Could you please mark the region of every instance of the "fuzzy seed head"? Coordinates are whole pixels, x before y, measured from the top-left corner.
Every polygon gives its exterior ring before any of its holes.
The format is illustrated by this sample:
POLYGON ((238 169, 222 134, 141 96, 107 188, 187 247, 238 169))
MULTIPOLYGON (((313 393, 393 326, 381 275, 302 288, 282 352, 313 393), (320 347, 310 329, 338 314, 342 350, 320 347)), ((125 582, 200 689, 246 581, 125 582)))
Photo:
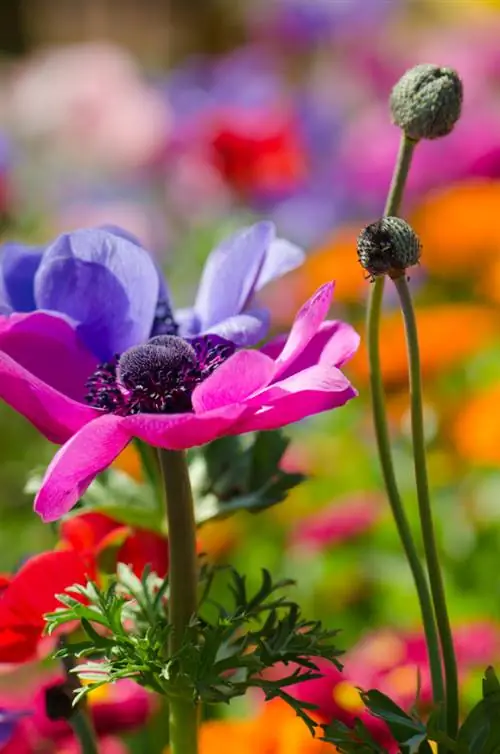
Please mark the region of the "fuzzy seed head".
POLYGON ((460 117, 463 98, 463 87, 457 72, 450 68, 440 67, 430 64, 421 64, 407 71, 393 88, 390 98, 390 105, 393 122, 403 130, 407 137, 415 141, 422 139, 435 139, 449 134, 460 117))
POLYGON ((421 245, 418 236, 408 223, 401 218, 388 216, 365 227, 358 236, 357 247, 358 259, 371 278, 386 274, 392 277, 397 277, 404 273, 406 269, 418 263, 420 257, 421 245))

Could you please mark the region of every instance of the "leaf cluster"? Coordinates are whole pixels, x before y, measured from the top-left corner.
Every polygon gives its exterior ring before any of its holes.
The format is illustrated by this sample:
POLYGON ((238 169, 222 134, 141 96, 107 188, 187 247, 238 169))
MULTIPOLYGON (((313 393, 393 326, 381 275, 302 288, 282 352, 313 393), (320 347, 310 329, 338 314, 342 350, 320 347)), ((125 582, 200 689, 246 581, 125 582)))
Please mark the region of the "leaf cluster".
POLYGON ((310 715, 313 705, 295 699, 287 690, 291 685, 320 677, 315 660, 324 657, 340 667, 338 660, 340 653, 334 642, 337 632, 324 629, 321 622, 304 620, 298 605, 281 592, 293 582, 274 581, 268 571, 263 570, 261 585, 255 593, 249 595, 245 578, 232 568, 223 569, 228 575, 231 604, 229 608, 212 601, 209 595, 216 570, 204 568, 201 575, 199 612, 187 628, 180 649, 174 654, 168 654, 168 639, 171 629, 167 616, 168 580, 161 580, 146 570, 140 580, 128 568, 120 563, 116 577, 105 589, 90 581, 86 586, 74 586, 58 597, 62 607, 46 616, 48 633, 77 622, 80 630, 78 640, 63 647, 58 653, 59 657, 75 657, 80 661, 75 670, 86 683, 77 691, 77 700, 98 686, 127 677, 166 696, 179 695, 179 689, 190 698, 208 703, 229 702, 252 688, 260 688, 267 699, 280 698, 287 702, 313 731, 315 724, 310 715), (278 665, 281 673, 270 673, 278 665))
POLYGON ((196 516, 198 523, 227 516, 239 510, 245 510, 256 513, 283 501, 290 490, 301 483, 305 477, 299 473, 288 473, 279 467, 290 440, 280 431, 272 431, 233 437, 224 437, 191 452, 189 456, 190 472, 195 500, 196 516))

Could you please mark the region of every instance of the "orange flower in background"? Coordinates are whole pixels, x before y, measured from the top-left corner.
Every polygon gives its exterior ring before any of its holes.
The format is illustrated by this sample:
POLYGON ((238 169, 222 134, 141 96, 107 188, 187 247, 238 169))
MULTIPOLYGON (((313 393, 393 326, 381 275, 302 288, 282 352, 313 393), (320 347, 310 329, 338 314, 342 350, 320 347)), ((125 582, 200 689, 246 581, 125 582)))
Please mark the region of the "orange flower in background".
POLYGON ((482 277, 477 287, 478 294, 486 297, 496 303, 500 305, 500 245, 496 251, 496 257, 485 269, 482 277))
POLYGON ((358 302, 367 289, 365 274, 358 261, 357 252, 357 238, 363 223, 355 226, 345 226, 338 229, 324 245, 312 252, 302 267, 297 270, 304 286, 301 292, 301 301, 306 300, 319 285, 332 279, 336 279, 335 300, 342 302, 358 302))
POLYGON ((200 728, 200 754, 271 754, 332 754, 332 746, 312 737, 307 727, 287 704, 278 699, 265 704, 257 717, 249 720, 218 720, 205 722, 200 728))
POLYGON ((459 413, 452 429, 453 442, 458 453, 472 463, 496 466, 500 465, 500 423, 497 418, 500 407, 500 383, 498 383, 471 398, 459 413))
MULTIPOLYGON (((417 323, 419 336, 422 368, 424 376, 428 377, 455 366, 468 357, 482 349, 496 338, 498 329, 496 323, 497 315, 487 307, 470 304, 456 303, 417 308, 417 323)), ((398 310, 384 317, 381 328, 380 343, 382 369, 386 383, 392 386, 396 386, 407 380, 407 365, 406 348, 402 318, 398 310)), ((366 381, 368 377, 368 363, 366 349, 366 345, 362 340, 360 349, 351 363, 351 372, 355 379, 366 381)))
POLYGON ((142 481, 143 477, 141 460, 139 453, 134 445, 131 442, 119 455, 113 464, 113 468, 124 472, 137 482, 142 481))
POLYGON ((431 193, 417 208, 410 217, 410 222, 422 241, 422 263, 433 275, 456 278, 471 274, 482 275, 485 265, 489 265, 497 258, 500 251, 500 225, 497 219, 500 206, 500 181, 484 180, 471 180, 431 193))

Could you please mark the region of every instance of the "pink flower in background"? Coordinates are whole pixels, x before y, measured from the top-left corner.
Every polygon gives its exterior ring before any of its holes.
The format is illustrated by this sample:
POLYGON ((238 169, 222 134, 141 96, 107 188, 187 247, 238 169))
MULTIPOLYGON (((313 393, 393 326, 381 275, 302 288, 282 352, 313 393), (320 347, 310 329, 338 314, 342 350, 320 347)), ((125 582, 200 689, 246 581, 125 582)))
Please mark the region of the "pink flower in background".
MULTIPOLYGON (((492 105, 484 103, 480 106, 469 107, 466 100, 462 118, 454 130, 446 139, 421 142, 415 152, 405 194, 408 199, 418 200, 426 191, 469 177, 497 177, 500 173, 500 112, 492 105)), ((373 106, 362 113, 346 132, 340 158, 347 191, 353 192, 356 188, 361 195, 360 204, 364 203, 367 209, 383 202, 398 149, 399 129, 388 121, 386 104, 373 106), (365 138, 368 133, 372 134, 369 140, 365 138), (363 149, 358 148, 363 143, 363 149)))
MULTIPOLYGON (((319 679, 300 683, 290 689, 290 693, 299 699, 313 703, 318 707, 318 714, 323 721, 339 720, 351 726, 357 716, 361 718, 379 742, 394 751, 394 742, 383 722, 370 714, 363 705, 357 689, 367 690, 375 688, 386 694, 408 712, 415 703, 420 676, 420 691, 419 704, 425 708, 432 703, 430 674, 428 669, 425 639, 422 632, 405 632, 388 629, 380 629, 366 636, 342 658, 344 667, 342 672, 330 663, 321 660, 318 664, 323 675, 319 679)), ((453 631, 461 677, 477 668, 482 670, 500 656, 500 634, 498 625, 487 621, 479 621, 458 627, 453 631)))
POLYGON ((312 551, 323 550, 350 540, 371 530, 380 519, 382 513, 381 500, 377 495, 358 495, 336 501, 305 517, 295 524, 289 535, 289 544, 293 547, 305 548, 312 551))
MULTIPOLYGON (((46 713, 46 692, 64 681, 60 674, 51 673, 8 688, 0 693, 0 703, 4 712, 12 716, 8 738, 1 749, 2 754, 37 754, 42 751, 48 754, 79 754, 80 748, 67 721, 54 721, 49 719, 46 713)), ((99 742, 99 751, 103 754, 125 754, 129 750, 116 736, 121 733, 141 728, 148 720, 154 709, 153 696, 132 681, 124 680, 102 688, 89 696, 89 708, 99 742)))
POLYGON ((151 162, 164 148, 168 137, 170 118, 168 108, 163 97, 143 81, 132 60, 125 51, 110 44, 97 43, 75 45, 37 54, 16 70, 11 80, 6 102, 16 132, 30 138, 49 139, 53 147, 64 147, 85 161, 94 160, 99 164, 129 167, 135 167, 151 162))

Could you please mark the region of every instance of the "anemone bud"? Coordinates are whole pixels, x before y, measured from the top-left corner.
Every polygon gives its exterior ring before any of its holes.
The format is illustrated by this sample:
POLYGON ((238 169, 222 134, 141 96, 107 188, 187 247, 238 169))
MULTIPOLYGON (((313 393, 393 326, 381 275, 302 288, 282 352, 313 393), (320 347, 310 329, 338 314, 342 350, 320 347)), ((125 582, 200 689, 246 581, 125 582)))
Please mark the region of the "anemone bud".
POLYGON ((358 236, 357 247, 358 258, 362 266, 372 278, 381 275, 387 274, 393 277, 399 277, 408 268, 416 264, 420 257, 421 246, 418 236, 408 223, 401 218, 389 216, 381 219, 365 227, 358 236))
POLYGON ((390 105, 393 122, 403 130, 407 137, 415 141, 422 139, 435 139, 449 134, 460 117, 463 97, 462 82, 454 69, 427 64, 419 64, 405 73, 394 87, 390 96, 390 105))

